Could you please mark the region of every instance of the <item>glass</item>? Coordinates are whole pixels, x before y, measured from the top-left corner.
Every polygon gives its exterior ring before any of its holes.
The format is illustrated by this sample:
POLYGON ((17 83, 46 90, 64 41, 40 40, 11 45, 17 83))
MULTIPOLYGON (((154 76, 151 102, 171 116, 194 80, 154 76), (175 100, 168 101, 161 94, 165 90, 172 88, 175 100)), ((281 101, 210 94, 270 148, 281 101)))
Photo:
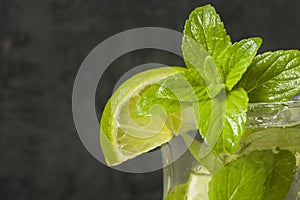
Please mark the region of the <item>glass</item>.
MULTIPOLYGON (((292 102, 278 103, 253 103, 249 105, 247 122, 246 127, 246 136, 242 139, 241 148, 237 151, 243 151, 243 145, 248 145, 245 151, 271 149, 275 154, 282 149, 296 150, 295 154, 297 161, 294 178, 290 186, 290 190, 284 199, 289 200, 300 200, 300 160, 299 156, 300 140, 300 101, 290 101, 292 102), (251 138, 256 136, 255 146, 251 141, 251 138), (258 135, 262 137, 257 137, 258 135), (258 140, 257 138, 262 138, 258 140)), ((164 169, 164 199, 172 200, 176 199, 199 200, 208 199, 209 182, 211 178, 210 174, 195 158, 188 149, 185 152, 181 157, 174 162, 170 164, 173 158, 174 147, 167 145, 167 148, 163 148, 162 154, 164 163, 166 167, 164 169), (174 190, 176 187, 180 189, 180 185, 185 185, 187 188, 174 190), (185 197, 180 196, 185 192, 185 197), (173 192, 172 196, 169 194, 173 192)), ((203 144, 204 140, 197 136, 192 140, 196 140, 203 144)))

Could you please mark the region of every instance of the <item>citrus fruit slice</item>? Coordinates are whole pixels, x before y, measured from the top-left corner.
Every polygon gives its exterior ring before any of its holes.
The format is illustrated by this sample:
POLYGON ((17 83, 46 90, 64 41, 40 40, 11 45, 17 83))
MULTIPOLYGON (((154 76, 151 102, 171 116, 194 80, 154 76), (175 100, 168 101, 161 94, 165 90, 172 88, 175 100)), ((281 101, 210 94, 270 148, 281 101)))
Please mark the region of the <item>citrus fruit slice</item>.
MULTIPOLYGON (((174 132, 178 132, 180 120, 184 116, 178 117, 181 116, 177 113, 172 117, 164 115, 149 116, 136 119, 134 116, 134 112, 135 104, 143 90, 153 84, 167 77, 178 73, 186 68, 174 67, 165 67, 161 68, 153 69, 135 75, 123 83, 114 93, 107 103, 103 112, 100 124, 100 144, 107 164, 111 166, 119 164, 127 160, 149 151, 171 140, 174 135, 174 132)), ((190 115, 190 111, 187 113, 190 115)))
POLYGON ((211 177, 210 175, 199 175, 191 173, 188 183, 186 196, 187 198, 187 200, 200 200, 198 199, 204 200, 208 200, 208 188, 211 177))
POLYGON ((211 179, 210 175, 205 173, 203 174, 197 174, 191 173, 189 178, 187 182, 179 185, 176 185, 173 190, 174 191, 170 191, 165 199, 166 200, 183 200, 181 199, 188 200, 207 200, 209 199, 208 195, 209 183, 211 179))

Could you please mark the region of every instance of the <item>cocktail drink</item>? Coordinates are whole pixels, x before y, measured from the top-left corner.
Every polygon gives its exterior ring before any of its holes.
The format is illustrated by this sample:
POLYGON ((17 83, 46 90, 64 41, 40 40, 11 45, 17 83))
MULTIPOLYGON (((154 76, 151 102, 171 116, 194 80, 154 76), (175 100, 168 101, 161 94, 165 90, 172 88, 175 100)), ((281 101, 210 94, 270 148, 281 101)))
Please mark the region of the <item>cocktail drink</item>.
MULTIPOLYGON (((194 132, 182 134, 184 138, 190 138, 192 142, 183 155, 164 169, 164 200, 188 199, 187 200, 225 199, 217 196, 224 192, 228 195, 226 199, 278 199, 295 200, 300 199, 300 120, 300 102, 295 101, 281 103, 260 103, 250 104, 246 127, 247 134, 242 140, 240 145, 235 154, 228 157, 221 157, 224 155, 219 155, 212 157, 209 153, 206 158, 201 156, 201 145, 205 145, 205 141, 201 138, 193 138, 194 132), (263 176, 261 170, 267 170, 264 182, 265 186, 260 188, 259 176, 263 176), (248 163, 257 164, 257 168, 247 167, 244 162, 245 156, 249 159, 248 163), (257 185, 247 184, 253 186, 253 188, 245 188, 247 179, 257 185), (211 184, 212 179, 221 182, 211 184), (229 159, 229 164, 221 165, 226 162, 229 159), (239 177, 245 176, 244 180, 239 177)), ((162 154, 165 162, 173 160, 174 147, 168 145, 163 150, 162 154)))
POLYGON ((281 50, 257 54, 263 40, 259 36, 232 43, 219 16, 211 5, 206 5, 195 9, 190 15, 184 26, 182 45, 182 51, 186 67, 164 67, 145 71, 135 75, 123 83, 115 92, 107 103, 102 114, 100 138, 101 147, 106 161, 109 166, 117 165, 162 146, 164 169, 164 200, 283 200, 287 199, 296 200, 300 198, 299 162, 300 144, 300 103, 295 97, 300 91, 300 50, 281 50), (179 138, 184 146, 171 145, 173 140, 179 138), (178 155, 178 151, 183 149, 183 154, 178 155))

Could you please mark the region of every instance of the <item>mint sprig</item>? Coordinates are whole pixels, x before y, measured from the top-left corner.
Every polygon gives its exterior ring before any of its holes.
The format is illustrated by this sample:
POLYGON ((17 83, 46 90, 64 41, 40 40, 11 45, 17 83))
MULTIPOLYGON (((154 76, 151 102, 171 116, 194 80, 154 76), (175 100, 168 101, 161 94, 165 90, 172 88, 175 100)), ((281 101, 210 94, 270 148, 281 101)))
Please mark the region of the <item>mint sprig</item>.
POLYGON ((202 135, 206 140, 207 144, 217 153, 233 153, 236 149, 245 130, 245 122, 248 103, 247 93, 242 89, 236 86, 238 82, 256 54, 262 42, 261 38, 253 38, 242 40, 232 44, 229 37, 219 16, 212 6, 208 5, 196 9, 191 13, 190 18, 186 21, 182 46, 183 55, 188 69, 184 69, 178 73, 163 80, 147 89, 141 96, 137 102, 135 112, 137 117, 149 116, 155 114, 172 113, 186 105, 194 104, 194 113, 198 120, 198 127, 202 135), (163 112, 159 113, 160 109, 150 112, 153 105, 161 103, 163 107, 163 112))
MULTIPOLYGON (((149 115, 152 105, 161 103, 167 114, 171 113, 186 106, 192 106, 197 122, 197 126, 201 135, 212 151, 205 157, 198 158, 196 153, 201 146, 195 143, 189 148, 193 156, 213 173, 209 192, 210 200, 239 199, 283 199, 289 188, 295 166, 295 156, 291 151, 299 151, 298 137, 288 148, 285 139, 285 133, 268 133, 262 137, 258 134, 251 135, 245 139, 245 127, 247 116, 248 102, 273 102, 287 101, 300 91, 300 51, 292 50, 269 52, 260 55, 256 55, 263 39, 256 37, 242 40, 232 44, 230 37, 227 33, 219 16, 210 4, 196 9, 191 13, 185 25, 182 43, 182 50, 185 63, 187 67, 177 74, 173 75, 146 89, 138 100, 136 106, 137 116, 141 117, 149 115), (219 155, 228 155, 238 153, 241 157, 228 163, 220 163, 219 155), (271 151, 273 147, 271 142, 276 142, 280 148, 287 149, 275 154, 271 151)), ((155 114, 162 114, 159 109, 155 114)))
POLYGON ((250 64, 262 42, 261 38, 254 38, 242 40, 232 45, 230 39, 225 30, 222 22, 212 6, 209 5, 195 9, 191 14, 190 17, 186 22, 184 33, 182 48, 184 58, 188 68, 198 70, 201 78, 205 81, 206 87, 202 88, 207 90, 210 98, 205 100, 199 99, 195 106, 194 113, 197 119, 200 132, 205 139, 208 145, 217 153, 233 153, 238 146, 245 129, 246 114, 248 106, 248 99, 247 94, 242 88, 233 89, 236 85, 250 64))

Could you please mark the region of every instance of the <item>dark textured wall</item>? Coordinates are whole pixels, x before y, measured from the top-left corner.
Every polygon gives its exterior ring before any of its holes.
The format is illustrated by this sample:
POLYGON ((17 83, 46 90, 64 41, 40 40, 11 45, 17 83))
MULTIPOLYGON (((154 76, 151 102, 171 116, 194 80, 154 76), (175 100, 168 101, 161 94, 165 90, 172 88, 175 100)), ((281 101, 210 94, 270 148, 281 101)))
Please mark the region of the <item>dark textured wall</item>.
MULTIPOLYGON (((0 199, 7 200, 33 200, 37 199, 50 200, 68 199, 77 200, 93 199, 110 200, 161 200, 162 190, 162 175, 161 171, 144 174, 128 174, 115 171, 104 166, 93 158, 85 149, 79 139, 73 124, 71 108, 71 95, 74 78, 81 63, 90 50, 106 38, 121 31, 136 27, 153 26, 165 27, 181 31, 190 11, 197 6, 209 2, 213 4, 221 15, 227 29, 234 41, 251 36, 262 36, 264 40, 261 51, 280 49, 300 48, 300 11, 300 0, 218 0, 214 1, 188 0, 72 0, 0 0, 0 159, 0 199)), ((156 62, 163 60, 171 64, 178 64, 157 53, 149 52, 150 57, 145 53, 141 53, 136 56, 131 55, 118 63, 129 66, 153 61, 149 58, 160 58, 156 62)))

